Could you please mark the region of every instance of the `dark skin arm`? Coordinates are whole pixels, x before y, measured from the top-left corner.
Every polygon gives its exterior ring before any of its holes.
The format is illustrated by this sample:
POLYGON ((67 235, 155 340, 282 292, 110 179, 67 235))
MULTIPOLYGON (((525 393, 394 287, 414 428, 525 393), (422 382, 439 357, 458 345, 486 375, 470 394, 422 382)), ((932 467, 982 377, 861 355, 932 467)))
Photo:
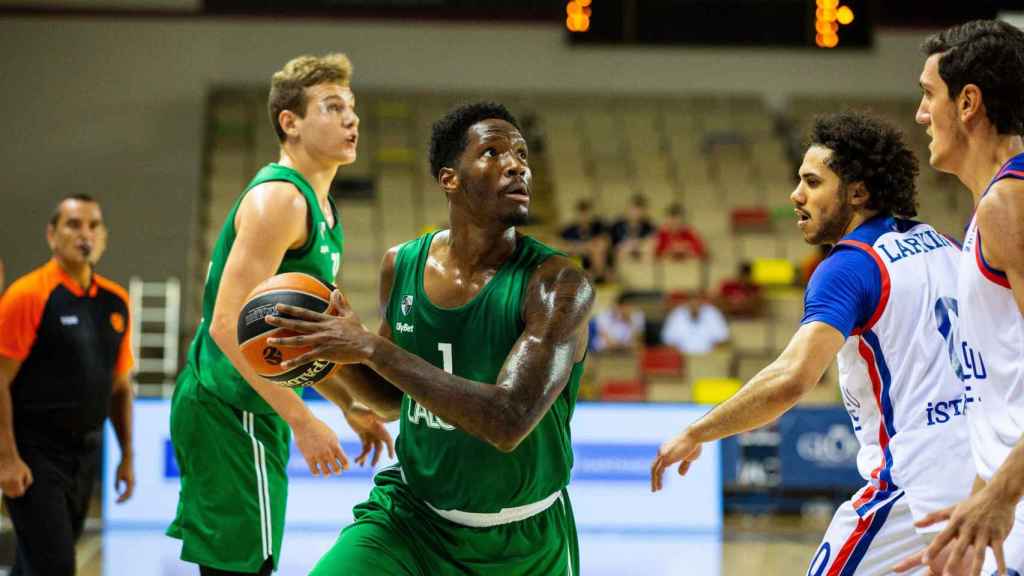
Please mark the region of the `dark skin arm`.
MULTIPOLYGON (((355 398, 367 406, 375 413, 387 421, 398 420, 403 392, 367 366, 360 364, 341 365, 335 373, 355 398)), ((393 284, 395 272, 395 261, 399 247, 395 246, 386 253, 381 266, 379 288, 379 302, 382 320, 377 334, 384 340, 391 341, 391 330, 386 318, 386 309, 393 284)), ((350 308, 346 299, 342 296, 343 308, 350 308)))
MULTIPOLYGON (((564 257, 551 257, 533 273, 525 300, 523 314, 525 328, 506 359, 495 385, 473 381, 453 375, 402 349, 389 340, 366 331, 348 310, 335 317, 279 305, 279 311, 296 318, 268 317, 268 322, 303 333, 299 336, 274 340, 277 345, 314 346, 312 351, 293 360, 297 364, 315 357, 346 364, 360 363, 369 367, 442 419, 506 452, 514 450, 539 422, 566 385, 574 363, 582 359, 586 348, 587 323, 594 298, 594 290, 582 271, 564 257)), ((341 295, 335 295, 335 301, 340 303, 341 295)))

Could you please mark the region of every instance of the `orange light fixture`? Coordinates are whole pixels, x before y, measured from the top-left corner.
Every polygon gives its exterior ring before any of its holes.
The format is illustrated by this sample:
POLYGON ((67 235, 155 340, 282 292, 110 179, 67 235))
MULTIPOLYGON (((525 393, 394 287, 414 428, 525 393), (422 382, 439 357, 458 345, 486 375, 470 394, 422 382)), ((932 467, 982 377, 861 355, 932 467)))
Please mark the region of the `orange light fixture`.
POLYGON ((844 25, 848 25, 854 21, 855 15, 852 9, 848 6, 842 5, 837 10, 837 19, 840 24, 844 25))
POLYGON ((592 0, 572 0, 566 4, 566 14, 567 12, 566 25, 567 29, 571 32, 585 32, 589 30, 591 9, 590 6, 592 0))
POLYGON ((839 45, 839 31, 840 25, 848 25, 854 21, 854 11, 848 6, 839 4, 840 0, 815 0, 815 45, 824 48, 833 48, 839 45))

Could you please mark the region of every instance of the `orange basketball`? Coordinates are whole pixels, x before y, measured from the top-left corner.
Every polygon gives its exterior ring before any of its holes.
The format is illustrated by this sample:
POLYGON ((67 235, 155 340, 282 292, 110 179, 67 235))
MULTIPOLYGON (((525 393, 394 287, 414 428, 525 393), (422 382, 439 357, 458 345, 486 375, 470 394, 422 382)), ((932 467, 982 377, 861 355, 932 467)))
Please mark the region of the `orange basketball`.
POLYGON ((313 276, 302 273, 284 273, 273 276, 261 283, 249 294, 238 319, 237 338, 242 352, 247 362, 261 377, 290 388, 310 386, 328 377, 335 370, 335 363, 316 360, 285 370, 281 366, 282 362, 298 356, 309 350, 309 347, 287 348, 267 345, 266 338, 293 336, 295 332, 272 326, 263 319, 269 315, 279 315, 274 306, 279 303, 300 307, 317 312, 324 312, 328 309, 333 286, 313 276))

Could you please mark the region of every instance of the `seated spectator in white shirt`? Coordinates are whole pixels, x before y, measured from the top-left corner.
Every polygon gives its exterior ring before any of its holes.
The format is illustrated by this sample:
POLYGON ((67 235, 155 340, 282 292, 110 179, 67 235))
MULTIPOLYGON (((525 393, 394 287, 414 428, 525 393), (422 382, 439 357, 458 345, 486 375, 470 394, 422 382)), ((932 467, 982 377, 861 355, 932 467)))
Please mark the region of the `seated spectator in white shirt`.
POLYGON ((724 315, 701 294, 690 296, 688 301, 674 308, 665 319, 661 334, 663 343, 677 348, 681 353, 689 355, 708 354, 718 345, 729 340, 729 329, 724 315))
POLYGON ((621 351, 633 350, 638 348, 644 334, 645 320, 643 312, 632 307, 621 293, 617 298, 614 305, 595 316, 596 334, 592 349, 598 352, 621 351))

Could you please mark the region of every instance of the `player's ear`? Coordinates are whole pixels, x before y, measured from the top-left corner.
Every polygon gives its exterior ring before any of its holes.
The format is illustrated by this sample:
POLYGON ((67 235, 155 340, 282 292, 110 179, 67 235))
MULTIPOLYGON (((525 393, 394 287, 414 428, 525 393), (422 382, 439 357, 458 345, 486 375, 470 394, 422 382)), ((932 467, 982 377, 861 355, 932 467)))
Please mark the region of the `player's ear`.
POLYGON ((981 112, 983 107, 982 94, 980 88, 975 84, 967 84, 961 91, 957 101, 958 114, 962 122, 966 122, 977 116, 981 112))
POLYGON ((863 182, 856 182, 848 185, 848 200, 852 206, 859 208, 865 207, 870 199, 870 194, 863 182))
POLYGON ((300 119, 297 114, 292 111, 286 109, 279 112, 277 120, 283 132, 289 137, 298 137, 299 129, 297 125, 300 119))
POLYGON ((447 195, 453 192, 458 188, 459 182, 459 178, 457 173, 453 168, 443 167, 438 171, 438 181, 441 187, 447 195))

